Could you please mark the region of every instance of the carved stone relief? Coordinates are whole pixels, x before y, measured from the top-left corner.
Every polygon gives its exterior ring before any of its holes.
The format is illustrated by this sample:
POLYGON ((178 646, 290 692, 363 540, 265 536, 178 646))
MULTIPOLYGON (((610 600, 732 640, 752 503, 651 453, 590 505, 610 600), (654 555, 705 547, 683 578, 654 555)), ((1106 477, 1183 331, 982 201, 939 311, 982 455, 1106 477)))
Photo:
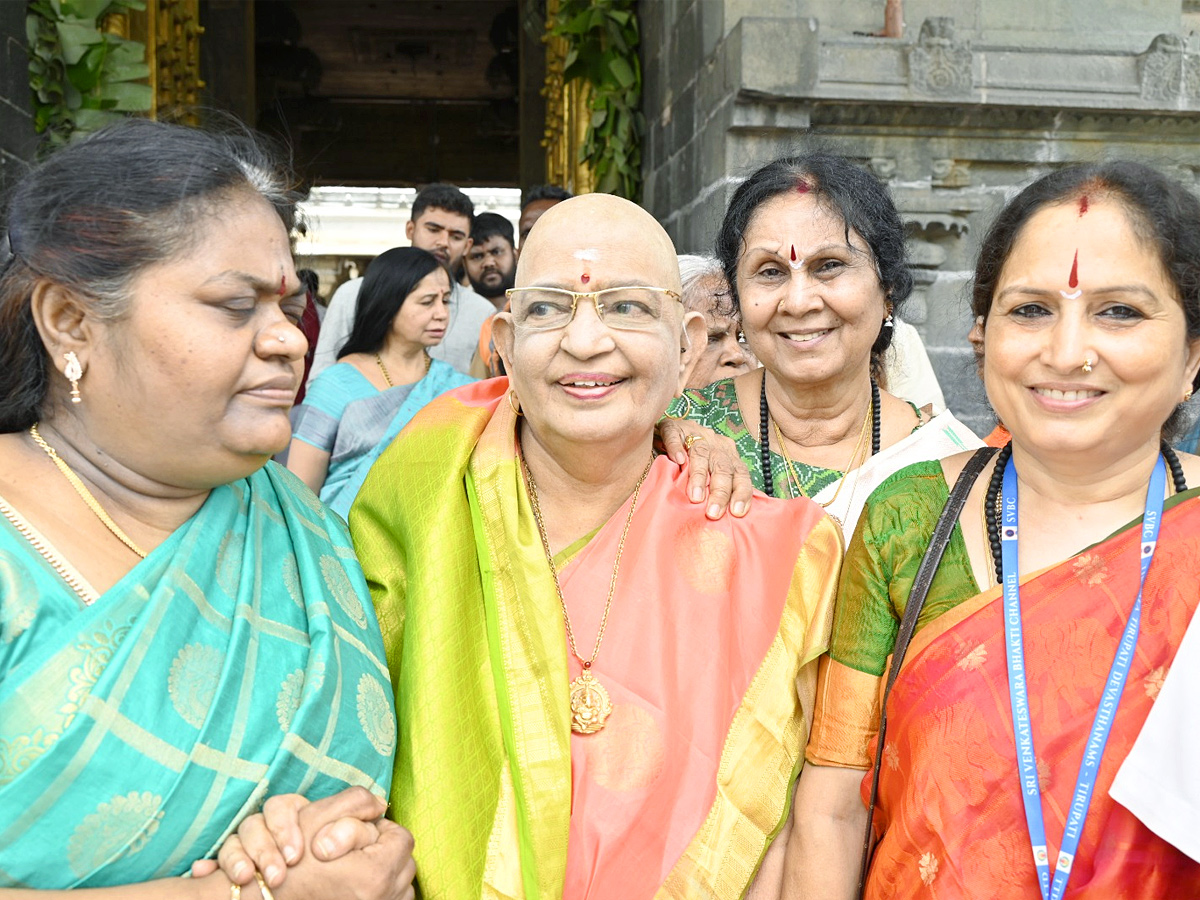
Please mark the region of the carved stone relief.
POLYGON ((1156 36, 1147 51, 1140 57, 1141 98, 1152 101, 1167 102, 1182 100, 1193 102, 1200 100, 1200 55, 1189 51, 1183 38, 1177 35, 1163 34, 1156 36))
POLYGON ((885 157, 873 157, 868 162, 870 170, 880 181, 886 182, 894 178, 897 170, 897 164, 895 158, 885 157))
POLYGON ((969 168, 969 163, 950 159, 936 159, 932 161, 931 174, 931 183, 932 187, 949 188, 960 188, 968 186, 971 182, 969 168))
POLYGON ((917 42, 909 51, 909 86, 916 93, 939 96, 949 96, 967 94, 972 90, 972 55, 969 42, 956 38, 953 18, 948 17, 930 17, 923 22, 917 42))

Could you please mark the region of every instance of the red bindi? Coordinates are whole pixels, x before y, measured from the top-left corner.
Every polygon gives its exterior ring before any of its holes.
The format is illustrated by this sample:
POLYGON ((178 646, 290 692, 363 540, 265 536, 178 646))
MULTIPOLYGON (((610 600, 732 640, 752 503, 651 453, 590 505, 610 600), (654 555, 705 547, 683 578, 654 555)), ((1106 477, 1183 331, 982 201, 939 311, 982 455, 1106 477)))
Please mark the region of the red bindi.
POLYGON ((795 263, 797 260, 797 255, 795 250, 794 245, 792 245, 790 254, 791 262, 795 263))
POLYGON ((1083 195, 1080 201, 1079 216, 1081 217, 1088 212, 1089 202, 1087 195, 1083 195))
POLYGON ((1068 284, 1069 288, 1076 288, 1078 285, 1078 250, 1076 250, 1073 261, 1069 277, 1068 284))
POLYGON ((586 273, 582 273, 580 280, 582 284, 587 284, 590 280, 590 276, 586 273))

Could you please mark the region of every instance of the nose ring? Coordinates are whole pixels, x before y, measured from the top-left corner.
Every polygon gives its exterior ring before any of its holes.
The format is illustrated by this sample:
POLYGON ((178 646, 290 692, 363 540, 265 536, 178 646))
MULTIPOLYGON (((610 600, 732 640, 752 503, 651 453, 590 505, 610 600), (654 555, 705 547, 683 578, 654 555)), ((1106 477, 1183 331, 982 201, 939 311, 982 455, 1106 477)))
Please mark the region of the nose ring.
POLYGON ((786 297, 779 302, 777 311, 781 313, 784 312, 784 306, 786 302, 786 297))
POLYGON ((287 337, 282 335, 278 335, 280 336, 277 336, 277 340, 282 343, 286 343, 287 337))
POLYGON ((1091 358, 1087 357, 1081 368, 1084 373, 1088 373, 1092 372, 1093 368, 1093 362, 1091 358))

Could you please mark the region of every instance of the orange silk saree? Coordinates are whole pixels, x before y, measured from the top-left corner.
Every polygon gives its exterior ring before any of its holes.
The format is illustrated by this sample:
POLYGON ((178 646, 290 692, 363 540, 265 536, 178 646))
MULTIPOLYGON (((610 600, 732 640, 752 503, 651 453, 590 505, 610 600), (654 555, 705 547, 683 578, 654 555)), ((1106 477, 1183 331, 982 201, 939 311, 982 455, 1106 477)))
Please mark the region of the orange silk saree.
MULTIPOLYGON (((999 588, 994 588, 940 615, 917 633, 891 696, 875 826, 880 834, 866 892, 869 898, 989 898, 1033 900, 1040 897, 1019 788, 999 588)), ((1039 778, 1051 860, 1055 860, 1086 739, 1121 632, 1137 594, 1140 526, 1136 524, 1074 558, 1022 582, 1023 627, 1039 778)), ((1165 513, 1162 536, 1145 587, 1143 616, 1135 658, 1104 755, 1066 898, 1200 898, 1200 866, 1155 835, 1107 793, 1148 714, 1200 598, 1200 500, 1187 493, 1165 513)), ((1200 747, 1179 747, 1200 760, 1200 747)))

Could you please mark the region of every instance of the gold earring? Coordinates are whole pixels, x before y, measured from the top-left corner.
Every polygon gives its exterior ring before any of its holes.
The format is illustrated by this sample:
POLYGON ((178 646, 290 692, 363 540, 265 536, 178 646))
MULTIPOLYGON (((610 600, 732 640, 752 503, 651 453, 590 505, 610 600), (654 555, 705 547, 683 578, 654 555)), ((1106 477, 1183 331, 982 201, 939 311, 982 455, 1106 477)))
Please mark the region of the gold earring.
POLYGON ((1088 373, 1092 372, 1093 368, 1093 361, 1090 357, 1086 357, 1084 363, 1081 368, 1084 373, 1088 373))
POLYGON ((894 328, 893 315, 893 304, 889 301, 886 305, 886 316, 883 323, 884 328, 894 328))
POLYGON ((67 363, 64 369, 64 375, 71 384, 71 402, 77 404, 81 402, 81 397, 79 389, 79 381, 83 376, 83 370, 80 362, 74 351, 69 351, 63 355, 67 363))
POLYGON ((1186 403, 1192 398, 1193 394, 1193 390, 1189 387, 1185 392, 1183 396, 1183 402, 1186 403))
POLYGON ((508 402, 510 407, 516 416, 519 417, 523 415, 520 405, 519 399, 517 398, 514 390, 510 390, 507 394, 508 402))

